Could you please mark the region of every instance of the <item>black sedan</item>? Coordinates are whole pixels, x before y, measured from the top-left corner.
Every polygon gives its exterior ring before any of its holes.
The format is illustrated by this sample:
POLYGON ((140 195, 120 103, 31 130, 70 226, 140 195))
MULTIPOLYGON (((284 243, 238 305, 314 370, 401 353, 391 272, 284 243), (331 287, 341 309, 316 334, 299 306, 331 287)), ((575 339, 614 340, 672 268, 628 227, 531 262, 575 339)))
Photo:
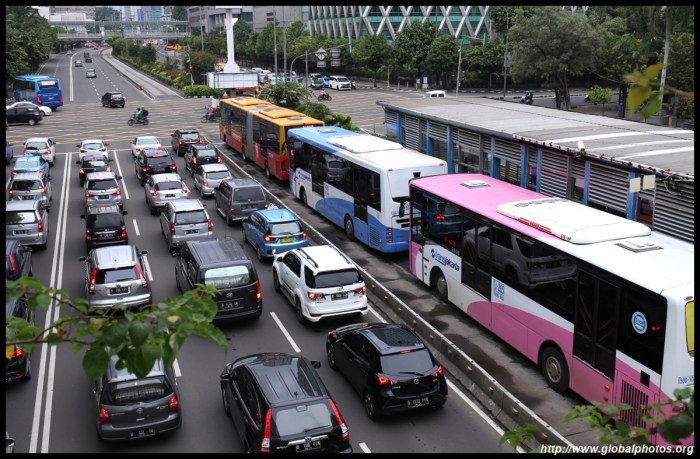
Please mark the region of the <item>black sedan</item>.
POLYGON ((401 324, 361 323, 344 326, 329 332, 326 345, 328 362, 330 367, 341 372, 362 398, 366 414, 372 420, 378 419, 381 415, 411 411, 424 407, 441 408, 447 400, 447 385, 443 368, 425 345, 419 336, 409 328, 401 324))
POLYGON ((135 173, 141 185, 144 185, 146 179, 152 174, 165 173, 177 173, 177 166, 169 153, 165 150, 144 150, 135 158, 135 173))
POLYGON ((83 187, 87 174, 94 172, 111 172, 110 160, 101 155, 96 155, 86 154, 82 160, 76 161, 76 164, 80 165, 79 174, 79 183, 81 187, 83 187))
POLYGON ((43 112, 36 106, 33 107, 29 106, 15 106, 17 107, 6 108, 6 119, 8 124, 28 124, 32 126, 43 120, 43 112))

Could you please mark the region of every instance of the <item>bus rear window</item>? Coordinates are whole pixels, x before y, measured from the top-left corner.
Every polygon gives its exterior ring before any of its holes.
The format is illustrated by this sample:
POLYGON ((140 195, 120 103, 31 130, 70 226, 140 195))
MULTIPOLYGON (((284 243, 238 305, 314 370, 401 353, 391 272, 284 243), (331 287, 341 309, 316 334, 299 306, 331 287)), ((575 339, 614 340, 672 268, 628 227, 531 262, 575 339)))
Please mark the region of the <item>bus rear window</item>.
POLYGON ((58 81, 56 80, 40 80, 38 82, 39 86, 43 89, 48 88, 58 88, 58 81))

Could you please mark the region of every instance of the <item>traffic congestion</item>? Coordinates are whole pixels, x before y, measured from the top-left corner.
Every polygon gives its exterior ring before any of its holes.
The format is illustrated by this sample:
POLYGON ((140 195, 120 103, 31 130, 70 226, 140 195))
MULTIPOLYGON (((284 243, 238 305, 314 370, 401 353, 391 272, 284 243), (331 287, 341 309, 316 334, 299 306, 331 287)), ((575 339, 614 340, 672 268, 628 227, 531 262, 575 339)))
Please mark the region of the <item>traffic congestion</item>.
MULTIPOLYGON (((419 335, 393 322, 369 295, 358 264, 367 268, 370 255, 361 261, 346 253, 332 226, 311 227, 312 210, 300 214, 287 184, 255 171, 218 138, 218 126, 200 123, 202 102, 167 96, 157 98, 141 92, 94 51, 90 57, 98 78, 75 69, 75 57, 84 55, 79 48, 75 54, 53 55, 43 72, 57 74, 64 83, 64 105, 37 124, 8 126, 6 233, 6 257, 12 249, 12 275, 31 273, 45 285, 65 289, 72 298, 86 298, 92 308, 108 308, 116 302, 137 308, 170 298, 200 282, 217 287, 217 321, 230 343, 226 354, 194 336, 180 352, 172 369, 157 363, 149 377, 141 381, 114 366, 94 384, 86 379, 78 356, 67 346, 37 346, 31 354, 16 351, 18 366, 6 391, 6 422, 17 452, 266 452, 271 450, 357 452, 507 452, 513 449, 498 444, 504 429, 478 406, 419 335), (126 123, 138 107, 148 107, 149 123, 126 123), (312 230, 328 238, 325 244, 307 236, 312 230), (367 364, 360 367, 353 355, 364 355, 367 364), (267 387, 286 389, 269 393, 267 387)), ((65 311, 36 309, 31 321, 45 327, 65 311)), ((27 309, 15 304, 19 316, 27 309)))

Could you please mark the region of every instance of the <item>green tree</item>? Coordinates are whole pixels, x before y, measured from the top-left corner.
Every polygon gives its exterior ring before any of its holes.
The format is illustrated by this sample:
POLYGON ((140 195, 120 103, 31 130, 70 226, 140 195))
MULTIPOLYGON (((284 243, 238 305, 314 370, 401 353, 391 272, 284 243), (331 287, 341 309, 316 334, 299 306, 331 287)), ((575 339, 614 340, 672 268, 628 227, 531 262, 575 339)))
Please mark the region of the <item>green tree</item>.
POLYGON ((16 76, 23 75, 29 73, 28 57, 23 45, 20 33, 15 28, 6 28, 6 81, 9 85, 16 76))
MULTIPOLYGON (((542 81, 552 85, 562 97, 566 108, 570 109, 569 78, 583 75, 593 67, 599 45, 599 41, 594 29, 588 22, 585 16, 574 14, 557 6, 541 7, 537 15, 525 19, 520 12, 508 34, 512 44, 512 62, 511 73, 515 81, 542 81)), ((561 108, 559 97, 557 99, 557 108, 561 108)))
POLYGON ((186 6, 178 5, 173 7, 171 15, 173 20, 178 21, 187 21, 188 19, 188 15, 186 6))
POLYGON ((111 355, 119 355, 119 364, 140 378, 145 377, 157 359, 162 358, 168 366, 173 363, 178 352, 190 336, 195 335, 213 340, 226 354, 227 350, 225 334, 212 323, 217 311, 217 306, 213 298, 216 291, 214 287, 197 284, 195 288, 177 297, 168 299, 137 312, 130 311, 120 304, 108 311, 90 309, 85 298, 70 299, 67 291, 45 287, 34 277, 24 277, 16 281, 6 281, 6 303, 27 294, 29 308, 34 312, 38 307, 49 309, 52 303, 59 308, 66 308, 71 311, 63 313, 45 329, 18 317, 6 316, 6 344, 19 344, 30 353, 36 344, 46 343, 50 345, 71 344, 74 351, 85 350, 82 360, 83 371, 92 382, 106 372, 111 355))
POLYGON ((450 75, 456 75, 456 70, 458 62, 458 51, 460 46, 456 38, 450 35, 441 35, 432 42, 427 57, 427 68, 437 76, 437 83, 442 82, 443 88, 447 87, 447 83, 450 79, 450 75))
POLYGON ((401 32, 396 35, 396 39, 394 43, 395 59, 401 75, 409 78, 420 77, 426 75, 427 64, 426 57, 429 53, 430 47, 436 35, 435 26, 430 22, 417 22, 412 23, 401 32))
POLYGON ((192 51, 190 55, 192 70, 192 77, 195 84, 201 84, 204 80, 204 75, 209 72, 214 72, 218 59, 212 52, 206 51, 203 52, 199 51, 192 51))
POLYGON ((141 65, 149 64, 155 62, 156 62, 156 58, 157 50, 152 47, 145 46, 141 47, 138 47, 138 58, 141 65))
POLYGON ((488 81, 488 89, 492 90, 492 76, 498 77, 501 73, 503 68, 503 58, 505 50, 505 44, 500 39, 489 41, 485 46, 482 42, 472 42, 471 46, 462 54, 463 60, 462 66, 467 84, 471 82, 477 84, 488 81))
POLYGON ((234 48, 234 54, 236 59, 240 62, 249 61, 254 58, 254 52, 247 46, 247 42, 254 33, 253 29, 250 26, 246 20, 238 20, 233 24, 234 48))
POLYGON ((377 72, 388 64, 391 58, 392 50, 386 39, 383 35, 365 35, 362 39, 357 42, 353 48, 352 53, 352 57, 354 61, 372 72, 373 82, 374 87, 377 88, 377 72))
MULTIPOLYGON (((272 22, 256 34, 255 47, 256 58, 264 65, 269 66, 274 62, 274 28, 272 22)), ((278 46, 278 53, 281 48, 281 46, 278 46)), ((277 37, 280 39, 281 35, 277 37)), ((279 40, 278 45, 280 44, 279 40)), ((278 60, 279 62, 279 55, 278 60)))
POLYGON ((596 85, 589 91, 588 96, 589 100, 595 104, 593 105, 602 104, 602 110, 601 115, 603 115, 605 108, 605 104, 612 100, 613 93, 609 89, 596 85))
POLYGON ((313 93, 310 89, 299 86, 296 82, 286 82, 282 83, 270 84, 265 85, 259 94, 259 98, 269 101, 276 105, 286 107, 295 110, 303 103, 307 101, 313 97, 313 93))
POLYGON ((95 11, 95 22, 104 21, 121 21, 121 12, 111 7, 96 6, 95 11))
POLYGON ((671 44, 669 58, 669 62, 668 81, 669 85, 684 91, 689 92, 694 92, 694 33, 682 32, 673 35, 671 39, 671 44))

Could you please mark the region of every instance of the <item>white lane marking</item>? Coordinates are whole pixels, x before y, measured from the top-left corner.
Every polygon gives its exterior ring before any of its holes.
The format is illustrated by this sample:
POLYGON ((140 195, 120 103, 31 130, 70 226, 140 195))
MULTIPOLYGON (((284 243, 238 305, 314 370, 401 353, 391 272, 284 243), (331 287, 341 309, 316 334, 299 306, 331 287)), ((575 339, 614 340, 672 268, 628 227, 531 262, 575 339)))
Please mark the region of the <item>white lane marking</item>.
POLYGON ((182 376, 182 374, 177 360, 176 358, 173 364, 173 368, 175 373, 176 378, 178 378, 182 376))
POLYGON ((140 234, 136 219, 132 219, 135 230, 137 236, 140 236, 140 234))
POLYGON ((365 453, 371 453, 371 451, 364 442, 362 442, 357 445, 362 449, 362 451, 365 453))
POLYGON ((370 306, 368 304, 368 307, 369 311, 377 317, 379 321, 380 321, 383 323, 387 323, 387 321, 374 309, 370 306))
POLYGON ((284 335, 288 340, 292 346, 295 352, 300 353, 301 351, 289 333, 278 318, 276 314, 274 312, 270 312, 270 314, 281 330, 284 335))
MULTIPOLYGON (((118 175, 123 177, 123 176, 118 158, 117 154, 117 150, 112 150, 115 161, 117 163, 118 175)), ((129 196, 128 191, 126 185, 123 181, 123 179, 119 181, 121 182, 120 186, 122 189, 127 200, 129 199, 129 196)))
POLYGON ((151 272, 150 266, 148 262, 147 255, 143 255, 143 258, 149 281, 153 282, 153 278, 151 272))

